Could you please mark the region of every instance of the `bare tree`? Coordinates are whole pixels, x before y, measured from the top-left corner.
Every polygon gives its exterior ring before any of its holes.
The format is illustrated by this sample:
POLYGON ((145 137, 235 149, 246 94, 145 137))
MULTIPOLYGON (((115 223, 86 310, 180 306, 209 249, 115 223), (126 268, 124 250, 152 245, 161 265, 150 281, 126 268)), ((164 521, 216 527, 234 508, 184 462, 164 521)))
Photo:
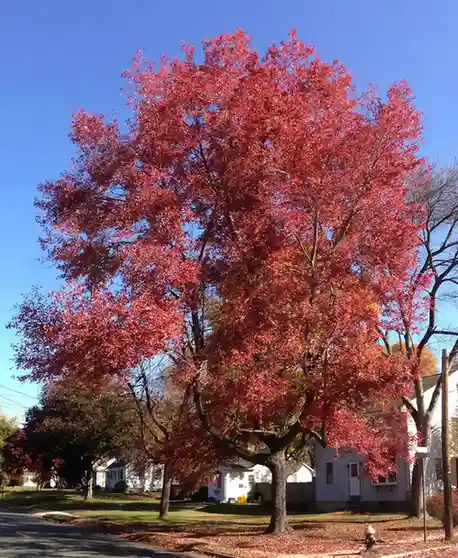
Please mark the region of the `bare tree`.
POLYGON ((136 406, 140 425, 140 436, 146 461, 150 463, 158 463, 163 465, 163 482, 159 514, 159 519, 166 519, 168 515, 172 484, 172 480, 178 481, 183 489, 194 489, 203 479, 209 470, 213 470, 222 460, 220 453, 215 451, 211 439, 201 425, 196 414, 191 407, 192 400, 190 390, 181 388, 170 381, 169 377, 174 362, 165 356, 155 363, 141 363, 133 372, 129 387, 136 406))
POLYGON ((166 402, 163 391, 163 373, 162 362, 151 365, 142 363, 133 371, 129 387, 133 399, 138 413, 140 428, 140 437, 146 462, 163 464, 163 479, 159 515, 160 519, 165 520, 168 516, 172 479, 167 461, 165 457, 165 449, 172 439, 176 412, 166 402))
MULTIPOLYGON (((420 259, 416 272, 410 277, 408 293, 400 293, 391 304, 399 314, 399 326, 396 331, 381 330, 384 345, 389 354, 392 350, 390 339, 393 333, 411 363, 414 373, 413 392, 414 396, 413 401, 405 396, 403 402, 414 422, 422 444, 427 446, 431 441, 431 417, 441 395, 441 384, 439 377, 430 402, 425 401, 422 378, 420 372, 420 360, 428 345, 434 340, 452 336, 454 342, 449 354, 449 370, 458 353, 458 325, 444 324, 441 320, 439 309, 440 301, 446 302, 458 298, 458 167, 455 165, 445 169, 434 169, 426 171, 415 182, 412 199, 413 203, 419 202, 425 206, 425 214, 415 216, 424 222, 424 228, 422 232, 420 259), (416 303, 428 310, 422 331, 415 331, 413 315, 416 303), (429 285, 424 287, 426 277, 430 277, 429 285)), ((412 486, 412 513, 419 517, 421 510, 421 470, 420 463, 416 462, 413 467, 412 486)))

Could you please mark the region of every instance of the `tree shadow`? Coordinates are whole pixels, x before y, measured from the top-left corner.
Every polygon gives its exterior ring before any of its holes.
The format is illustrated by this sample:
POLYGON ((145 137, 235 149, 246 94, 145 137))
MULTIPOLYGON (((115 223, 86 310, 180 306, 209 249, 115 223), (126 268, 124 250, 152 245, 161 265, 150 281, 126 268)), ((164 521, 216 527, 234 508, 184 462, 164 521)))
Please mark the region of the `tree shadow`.
MULTIPOLYGON (((254 504, 220 503, 207 503, 205 502, 200 504, 194 503, 194 507, 198 507, 199 511, 212 514, 249 516, 270 516, 271 510, 268 504, 254 504)), ((288 507, 288 515, 292 516, 310 513, 316 516, 319 512, 315 513, 309 506, 295 506, 293 507, 288 507)))
MULTIPOLYGON (((44 511, 81 511, 85 510, 102 511, 138 511, 159 512, 159 502, 153 499, 146 501, 147 496, 110 494, 109 493, 99 494, 95 496, 96 500, 84 500, 83 496, 78 500, 78 493, 73 492, 57 491, 39 492, 25 492, 13 494, 0 502, 0 509, 17 512, 44 511), (118 501, 122 498, 124 501, 118 501), (129 501, 125 501, 129 497, 129 501)), ((170 502, 171 510, 177 510, 192 509, 196 507, 195 503, 179 500, 170 502)))
POLYGON ((231 515, 252 516, 261 516, 270 515, 270 511, 267 506, 256 504, 241 504, 219 503, 205 503, 201 506, 199 506, 199 511, 211 514, 231 515))

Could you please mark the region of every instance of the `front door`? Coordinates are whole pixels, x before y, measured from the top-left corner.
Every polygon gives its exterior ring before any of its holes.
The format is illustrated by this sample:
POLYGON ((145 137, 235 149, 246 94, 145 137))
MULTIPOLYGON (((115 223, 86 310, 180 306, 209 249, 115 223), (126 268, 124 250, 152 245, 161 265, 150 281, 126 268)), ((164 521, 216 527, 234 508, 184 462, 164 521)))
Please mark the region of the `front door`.
POLYGON ((349 466, 349 492, 350 498, 359 498, 361 493, 360 476, 360 466, 358 462, 351 462, 349 466))

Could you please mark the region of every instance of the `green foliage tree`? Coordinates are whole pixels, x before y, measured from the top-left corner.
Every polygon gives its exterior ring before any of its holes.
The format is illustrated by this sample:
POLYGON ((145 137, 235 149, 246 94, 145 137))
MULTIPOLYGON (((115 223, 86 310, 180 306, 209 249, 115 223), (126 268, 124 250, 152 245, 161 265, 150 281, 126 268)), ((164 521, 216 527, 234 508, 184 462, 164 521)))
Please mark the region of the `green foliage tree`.
POLYGON ((0 413, 0 450, 2 450, 8 438, 19 429, 14 419, 8 418, 5 414, 0 413))
POLYGON ((138 434, 137 415, 129 394, 117 386, 110 386, 106 389, 95 391, 89 387, 63 381, 55 384, 44 391, 40 405, 33 408, 28 413, 25 427, 27 451, 33 461, 40 459, 50 466, 58 459, 60 463, 60 467, 68 472, 73 470, 73 476, 80 478, 85 489, 85 498, 92 499, 92 489, 93 467, 98 460, 111 456, 124 456, 132 449, 138 434))

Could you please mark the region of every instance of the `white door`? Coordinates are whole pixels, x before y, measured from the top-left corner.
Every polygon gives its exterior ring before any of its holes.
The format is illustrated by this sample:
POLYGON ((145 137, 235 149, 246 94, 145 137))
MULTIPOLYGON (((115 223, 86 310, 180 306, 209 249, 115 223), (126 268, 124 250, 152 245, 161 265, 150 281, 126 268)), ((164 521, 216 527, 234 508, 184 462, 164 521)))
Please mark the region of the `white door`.
POLYGON ((359 463, 355 462, 351 462, 349 466, 349 493, 350 497, 359 497, 361 492, 360 479, 360 468, 359 463))

